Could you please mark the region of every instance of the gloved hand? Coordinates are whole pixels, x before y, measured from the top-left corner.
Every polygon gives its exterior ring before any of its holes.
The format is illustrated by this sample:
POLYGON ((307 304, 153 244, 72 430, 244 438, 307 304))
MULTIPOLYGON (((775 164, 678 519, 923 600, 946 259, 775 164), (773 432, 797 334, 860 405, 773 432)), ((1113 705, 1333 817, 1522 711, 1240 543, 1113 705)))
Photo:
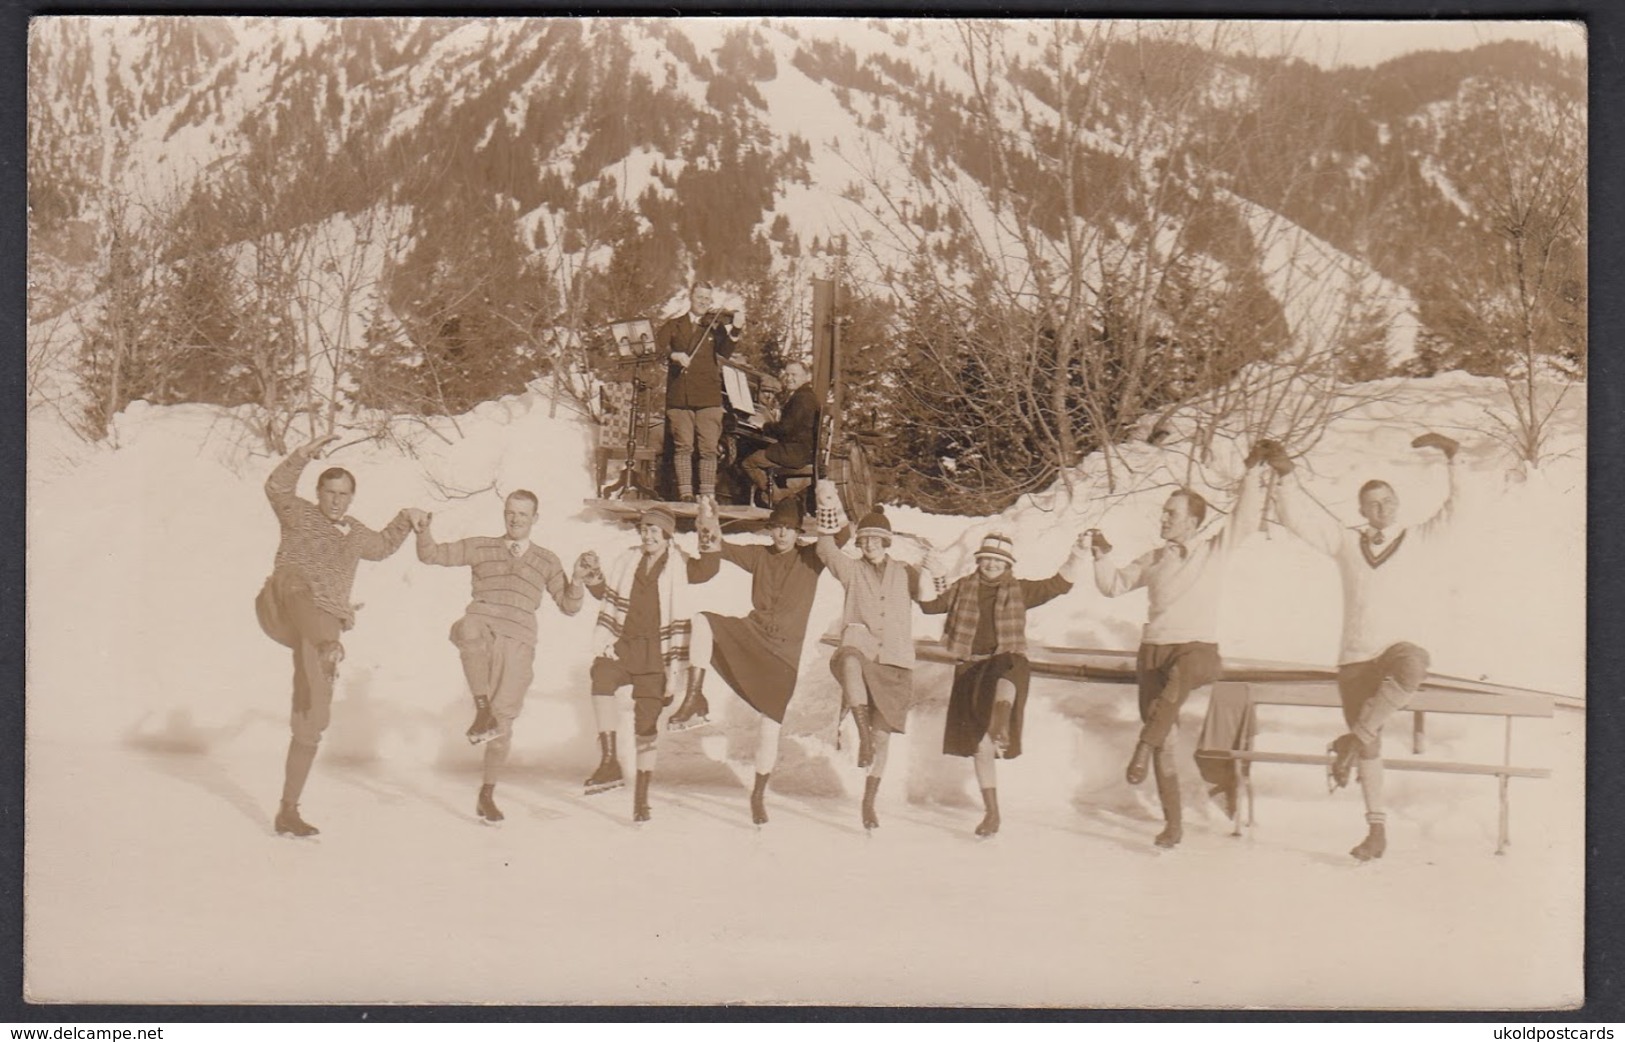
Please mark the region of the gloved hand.
POLYGON ((575 563, 572 574, 572 582, 579 583, 590 586, 600 585, 603 581, 603 576, 596 553, 590 550, 579 555, 575 563))
POLYGON ((721 526, 714 505, 708 505, 707 501, 702 500, 696 517, 695 528, 698 547, 701 553, 715 552, 720 550, 722 538, 721 526))
POLYGON ((1112 546, 1103 533, 1097 529, 1092 529, 1087 534, 1093 537, 1091 549, 1097 559, 1111 552, 1112 546))
POLYGON ((1292 472, 1294 464, 1284 447, 1278 442, 1268 439, 1263 439, 1254 446, 1254 452, 1260 460, 1266 463, 1280 476, 1284 476, 1292 472))
POLYGON ((1279 443, 1271 439, 1262 438, 1255 441, 1244 460, 1244 465, 1249 469, 1269 459, 1272 454, 1280 448, 1279 443))
POLYGON ((822 535, 835 535, 848 523, 840 500, 839 492, 833 481, 826 479, 818 479, 815 489, 817 531, 822 535))
POLYGON ((1453 459, 1459 449, 1459 444, 1456 440, 1435 432, 1428 432, 1418 437, 1411 443, 1413 448, 1436 448, 1443 452, 1448 461, 1453 459))

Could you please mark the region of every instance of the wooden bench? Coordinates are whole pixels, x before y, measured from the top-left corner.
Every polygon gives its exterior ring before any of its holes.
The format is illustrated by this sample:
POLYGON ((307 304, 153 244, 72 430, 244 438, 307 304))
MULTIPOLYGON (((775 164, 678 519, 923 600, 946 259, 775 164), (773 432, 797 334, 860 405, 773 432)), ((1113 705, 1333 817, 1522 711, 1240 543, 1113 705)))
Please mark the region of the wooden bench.
MULTIPOLYGON (((1516 718, 1552 718, 1555 705, 1584 709, 1583 700, 1431 672, 1404 712, 1412 714, 1411 744, 1413 756, 1424 753, 1426 715, 1432 713, 1504 718, 1503 760, 1499 763, 1472 763, 1437 760, 1383 758, 1386 769, 1496 777, 1500 804, 1497 854, 1503 854, 1509 843, 1509 783, 1512 778, 1546 779, 1552 774, 1547 768, 1513 764, 1513 725, 1516 718)), ((1225 657, 1221 678, 1214 683, 1212 698, 1223 697, 1223 688, 1245 688, 1246 706, 1239 749, 1199 749, 1200 756, 1230 759, 1237 764, 1240 785, 1246 801, 1245 827, 1253 826, 1255 797, 1250 770, 1255 762, 1330 767, 1330 755, 1256 750, 1259 706, 1306 706, 1338 710, 1337 734, 1343 730, 1336 669, 1293 663, 1225 657)), ((1029 648, 1029 665, 1032 676, 1126 685, 1136 683, 1136 651, 1076 648, 1040 645, 1029 648)), ((923 663, 954 664, 939 639, 916 639, 916 658, 923 663)), ((1235 835, 1243 835, 1243 817, 1237 808, 1235 835)), ((831 634, 823 642, 834 647, 839 641, 831 634)))
MULTIPOLYGON (((1554 697, 1548 694, 1447 677, 1430 676, 1405 710, 1413 714, 1412 754, 1423 752, 1425 713, 1436 713, 1498 717, 1504 720, 1503 757, 1501 763, 1476 763, 1384 757, 1383 764, 1386 769, 1496 777, 1499 791, 1498 854, 1503 854, 1509 844, 1509 783, 1512 778, 1549 779, 1551 772, 1546 768, 1513 764, 1513 725, 1516 718, 1551 718, 1554 714, 1554 697)), ((1259 706, 1303 706, 1342 710, 1335 680, 1290 681, 1275 679, 1258 681, 1223 680, 1215 684, 1214 698, 1224 697, 1221 686, 1244 688, 1245 712, 1240 749, 1226 751, 1203 749, 1203 756, 1226 757, 1236 762, 1241 790, 1245 795, 1245 827, 1253 827, 1255 798, 1252 782, 1252 766, 1257 763, 1295 764, 1328 768, 1331 755, 1265 751, 1256 749, 1259 706)), ((1235 835, 1243 834, 1243 817, 1238 808, 1235 835)))

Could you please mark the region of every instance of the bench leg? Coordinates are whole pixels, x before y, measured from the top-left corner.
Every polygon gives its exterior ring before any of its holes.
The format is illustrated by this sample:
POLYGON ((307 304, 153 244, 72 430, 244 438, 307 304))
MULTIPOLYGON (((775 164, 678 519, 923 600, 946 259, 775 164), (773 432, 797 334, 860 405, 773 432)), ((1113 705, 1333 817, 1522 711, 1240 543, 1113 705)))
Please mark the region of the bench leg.
MULTIPOLYGON (((1497 855, 1503 855, 1509 843, 1509 789, 1510 777, 1502 774, 1499 779, 1499 818, 1497 855)), ((1504 744, 1504 765, 1511 766, 1513 728, 1511 716, 1506 716, 1505 721, 1504 744)))
POLYGON ((1423 711, 1418 710, 1413 713, 1413 755, 1421 755, 1425 750, 1425 715, 1423 711))
MULTIPOLYGON (((1254 808, 1255 804, 1253 784, 1251 773, 1252 766, 1251 761, 1243 761, 1237 766, 1242 775, 1242 781, 1246 799, 1246 810, 1245 827, 1249 830, 1254 826, 1254 808)), ((1256 736, 1256 706, 1252 705, 1250 695, 1244 718, 1244 735, 1243 748, 1249 752, 1253 750, 1256 736)), ((1238 807, 1235 835, 1242 835, 1242 817, 1238 807)))
POLYGON ((1509 844, 1509 777, 1504 775, 1499 778, 1499 795, 1500 799, 1498 844, 1495 853, 1503 856, 1509 844))

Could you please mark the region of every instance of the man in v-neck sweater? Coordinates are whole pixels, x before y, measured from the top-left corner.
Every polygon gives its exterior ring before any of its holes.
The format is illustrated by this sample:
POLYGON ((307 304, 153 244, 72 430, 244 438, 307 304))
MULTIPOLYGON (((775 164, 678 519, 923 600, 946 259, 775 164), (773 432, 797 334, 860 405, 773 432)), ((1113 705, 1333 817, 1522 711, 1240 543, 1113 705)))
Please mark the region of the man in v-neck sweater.
POLYGON ((1365 524, 1346 528, 1308 496, 1295 474, 1293 462, 1279 444, 1268 443, 1264 458, 1279 476, 1275 499, 1282 522, 1298 537, 1336 560, 1343 592, 1343 620, 1338 675, 1339 693, 1349 731, 1331 743, 1333 782, 1344 787, 1357 762, 1369 833, 1350 853, 1362 862, 1382 857, 1386 847, 1381 730, 1388 719, 1408 705, 1425 678, 1430 662, 1427 650, 1403 638, 1415 586, 1412 575, 1428 547, 1446 534, 1454 517, 1457 500, 1456 441, 1431 432, 1415 439, 1413 448, 1438 448, 1446 457, 1450 488, 1446 501, 1432 517, 1416 526, 1397 527, 1398 497, 1391 485, 1379 480, 1367 481, 1359 493, 1359 509, 1365 524))

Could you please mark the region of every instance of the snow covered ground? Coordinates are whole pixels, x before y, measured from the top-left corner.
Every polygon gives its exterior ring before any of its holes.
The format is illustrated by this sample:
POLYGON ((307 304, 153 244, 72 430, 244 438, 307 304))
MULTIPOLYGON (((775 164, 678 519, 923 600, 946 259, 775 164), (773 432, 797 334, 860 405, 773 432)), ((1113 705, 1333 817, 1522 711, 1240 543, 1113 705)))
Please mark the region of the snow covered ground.
MULTIPOLYGON (((1390 854, 1360 868, 1345 853, 1364 831, 1358 794, 1327 795, 1318 770, 1259 767, 1257 828, 1236 839, 1188 770, 1186 842, 1159 854, 1154 796, 1120 780, 1135 729, 1130 687, 1035 680, 1023 758, 999 766, 1004 829, 992 842, 970 836, 981 810, 969 763, 939 754, 948 671, 922 666, 909 731, 894 748, 874 836, 859 826, 853 745, 831 743, 837 696, 819 637, 839 612, 839 586, 823 580, 763 830, 748 823, 752 716, 713 678, 714 730, 663 738, 651 824, 631 826, 628 789, 585 799, 579 785, 596 761, 586 687, 592 606, 570 619, 545 606, 536 682, 519 723, 500 830, 474 821, 478 755, 461 737, 470 711, 449 629, 467 600, 467 571, 419 566, 411 549, 362 569, 333 718, 302 807, 323 832, 314 843, 270 835, 287 735, 288 653, 258 632, 251 601, 270 566, 278 530, 259 487, 276 461, 250 451, 215 410, 134 406, 119 418, 117 447, 67 448, 43 418, 30 432, 26 990, 32 1001, 754 1002, 1522 1008, 1581 1001, 1584 712, 1519 723, 1515 760, 1553 768, 1551 781, 1513 781, 1512 851, 1495 858, 1496 786, 1489 778, 1390 774, 1390 854)), ((1429 604, 1435 670, 1584 696, 1584 393, 1564 402, 1549 463, 1528 475, 1515 468, 1484 419, 1498 384, 1452 375, 1409 383, 1340 421, 1306 462, 1310 490, 1352 523, 1354 489, 1368 476, 1390 479, 1409 521, 1427 516, 1443 496, 1442 467, 1407 443, 1429 426, 1463 439, 1471 506, 1429 604)), ((360 477, 353 514, 378 526, 408 503, 433 510, 438 539, 497 531, 502 493, 528 486, 544 499, 536 539, 568 561, 588 547, 608 556, 633 544, 629 534, 581 512, 591 492, 588 432, 532 393, 459 417, 463 438, 401 428, 404 445, 352 444, 333 457, 360 477)), ((899 508, 895 527, 930 537, 960 562, 995 523, 1015 536, 1020 575, 1049 575, 1078 529, 1099 525, 1128 554, 1149 547, 1178 444, 1124 450, 1134 475, 1108 497, 1092 459, 1072 500, 1023 501, 999 519, 937 517, 899 508)), ((1332 565, 1274 524, 1243 547, 1230 576, 1223 647, 1231 655, 1328 663, 1335 657, 1339 603, 1332 565)), ((1031 616, 1037 642, 1130 649, 1145 609, 1142 594, 1107 601, 1086 584, 1031 616)), ((1429 718, 1430 758, 1499 757, 1499 721, 1429 718)), ((1277 748, 1319 749, 1339 729, 1335 712, 1282 709, 1266 724, 1277 748)), ((748 578, 732 567, 702 590, 699 607, 744 613, 748 578)), ((1206 699, 1199 692, 1185 711, 1181 741, 1191 744, 1206 699)))

